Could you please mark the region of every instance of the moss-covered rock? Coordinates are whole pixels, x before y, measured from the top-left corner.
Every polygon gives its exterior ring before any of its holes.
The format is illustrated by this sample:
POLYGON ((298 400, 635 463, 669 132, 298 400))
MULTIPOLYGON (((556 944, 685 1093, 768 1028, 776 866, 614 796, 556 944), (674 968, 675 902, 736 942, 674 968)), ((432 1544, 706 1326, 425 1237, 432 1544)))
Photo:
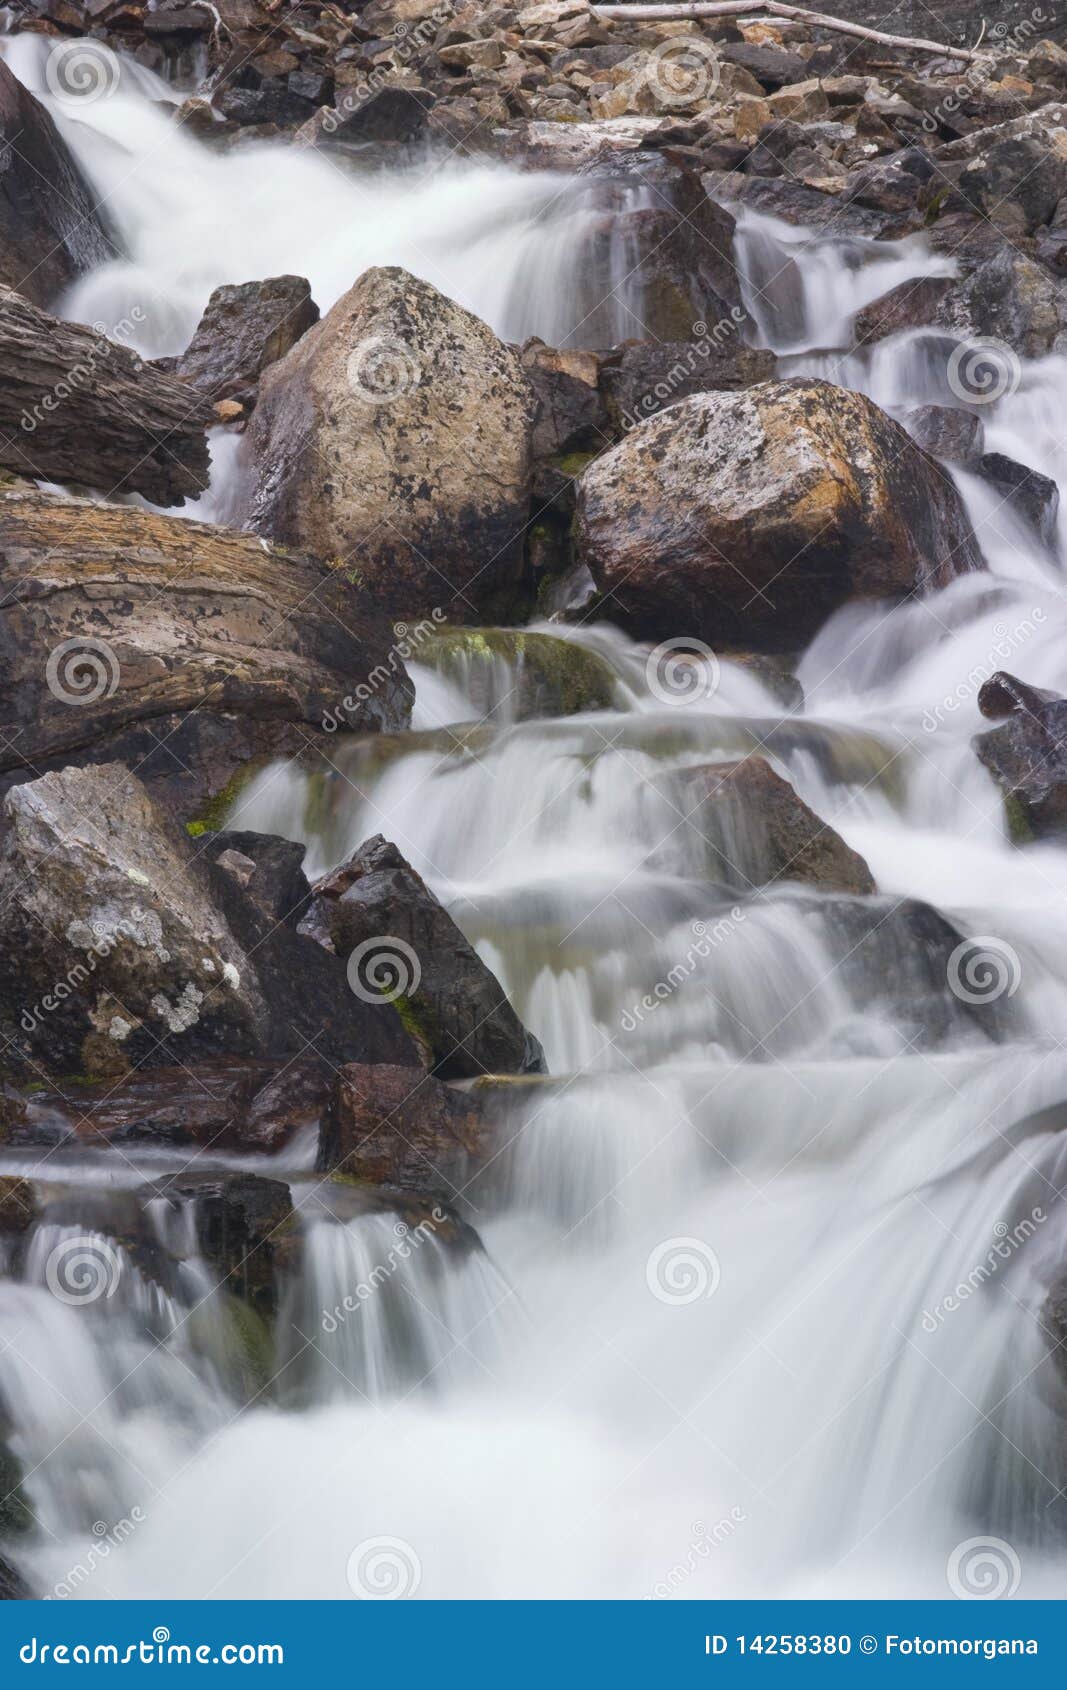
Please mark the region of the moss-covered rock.
POLYGON ((616 702, 617 681, 609 665, 600 655, 570 640, 535 630, 491 628, 474 630, 451 629, 441 633, 423 648, 419 657, 466 691, 478 715, 512 720, 539 717, 558 717, 613 708, 616 702))

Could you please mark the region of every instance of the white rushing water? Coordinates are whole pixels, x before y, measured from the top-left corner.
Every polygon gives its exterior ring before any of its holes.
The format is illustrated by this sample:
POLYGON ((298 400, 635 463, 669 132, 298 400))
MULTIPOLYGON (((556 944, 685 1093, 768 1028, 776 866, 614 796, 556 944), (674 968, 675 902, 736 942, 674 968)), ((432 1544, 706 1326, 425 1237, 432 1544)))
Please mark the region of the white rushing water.
MULTIPOLYGON (((424 1596, 946 1595, 988 1571, 1025 1597, 1061 1590, 1067 1389, 1039 1319, 1066 1256, 1060 1128, 1067 1089, 1067 856, 1058 845, 1011 847, 999 798, 972 751, 979 685, 998 667, 1067 694, 1067 603, 1058 555, 1001 519, 986 485, 958 477, 991 569, 907 606, 852 606, 831 619, 799 663, 805 701, 784 705, 768 676, 723 662, 716 687, 682 689, 611 628, 542 630, 580 644, 613 674, 613 708, 557 721, 524 718, 517 668, 499 657, 442 672, 417 664, 419 736, 391 750, 339 742, 330 772, 267 769, 242 798, 234 823, 306 840, 310 872, 336 862, 376 831, 392 838, 448 904, 546 1048, 551 1078, 519 1088, 498 1156, 453 1199, 482 1241, 416 1238, 389 1213, 327 1213, 303 1150, 289 1164, 303 1223, 301 1265, 283 1287, 276 1382, 250 1390, 225 1370, 228 1313, 175 1217, 155 1216, 183 1268, 166 1297, 123 1252, 114 1297, 85 1310, 49 1296, 47 1266, 77 1211, 77 1172, 65 1163, 65 1210, 39 1228, 0 1296, 0 1391, 41 1533, 17 1553, 39 1584, 80 1596, 348 1597, 379 1577, 424 1596), (686 770, 759 750, 872 867, 877 899, 757 887, 762 835, 742 813, 714 852, 687 822, 686 770), (961 932, 992 959, 992 998, 954 955, 961 932), (93 1521, 104 1521, 107 1558, 71 1582, 93 1553, 93 1521), (930 900, 956 928, 905 909, 894 897, 930 900), (493 721, 461 742, 441 729, 484 713, 493 721)), ((60 123, 120 229, 128 256, 81 282, 63 308, 109 321, 148 301, 151 351, 180 347, 213 285, 289 269, 308 274, 323 308, 370 262, 405 263, 509 333, 582 338, 589 188, 473 164, 351 179, 324 160, 275 148, 211 156, 151 107, 143 85, 60 123)), ((749 302, 784 364, 864 389, 897 414, 945 396, 944 344, 912 334, 863 357, 846 352, 854 312, 907 277, 947 273, 918 243, 829 242, 746 217, 737 243, 749 302)), ((1016 390, 983 409, 988 445, 1064 480, 1055 426, 1067 391, 1067 363, 1024 367, 1016 390)), ((40 86, 39 41, 5 44, 17 74, 40 86)), ((105 1178, 79 1225, 97 1229, 105 1178)))

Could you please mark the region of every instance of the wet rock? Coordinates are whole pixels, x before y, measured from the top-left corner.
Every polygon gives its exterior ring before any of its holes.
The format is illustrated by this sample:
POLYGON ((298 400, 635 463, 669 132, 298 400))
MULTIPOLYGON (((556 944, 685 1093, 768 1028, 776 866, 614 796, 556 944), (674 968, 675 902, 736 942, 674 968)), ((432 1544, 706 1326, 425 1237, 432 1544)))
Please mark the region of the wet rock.
POLYGON ((1004 504, 1023 524, 1033 529, 1044 546, 1052 548, 1056 545, 1059 507, 1059 490, 1056 481, 1000 453, 985 453, 972 465, 999 493, 1004 504))
POLYGON ((69 768, 13 789, 3 801, 0 885, 6 915, 0 939, 0 1012, 14 1042, 6 1054, 10 1063, 18 1051, 39 1074, 109 1074, 142 1062, 157 1066, 229 1052, 251 1054, 262 1047, 267 1012, 255 972, 185 860, 180 838, 154 806, 141 782, 117 764, 82 770, 69 768))
POLYGON ((453 1089, 418 1068, 352 1065, 340 1069, 324 1123, 319 1160, 319 1170, 338 1171, 351 1178, 424 1196, 454 1193, 491 1149, 492 1123, 476 1093, 453 1089))
POLYGON ((345 959, 355 992, 393 1003, 428 1067, 445 1079, 543 1070, 544 1060, 540 1045, 522 1025, 498 983, 443 906, 394 846, 379 835, 366 842, 345 864, 314 884, 315 895, 327 903, 324 914, 336 953, 345 959))
POLYGON ((191 1211, 194 1246, 230 1291, 264 1316, 273 1313, 276 1303, 274 1264, 276 1250, 296 1224, 288 1186, 281 1181, 252 1174, 187 1171, 156 1185, 153 1193, 176 1209, 191 1211))
POLYGON ((0 1234, 19 1235, 28 1230, 35 1218, 37 1206, 33 1185, 29 1180, 18 1176, 0 1176, 0 1234))
POLYGON ((642 321, 649 339, 673 342, 723 338, 750 326, 733 259, 735 221, 731 213, 708 197, 698 177, 687 171, 660 168, 643 170, 638 178, 651 188, 654 204, 614 218, 606 237, 612 242, 628 241, 643 279, 642 321))
POLYGON ((684 771, 681 781, 685 821, 682 835, 707 852, 710 874, 733 889, 745 890, 782 881, 799 881, 830 891, 858 894, 872 893, 876 887, 867 864, 837 833, 812 810, 762 756, 749 756, 740 761, 713 764, 684 771))
MULTIPOLYGON (((37 1142, 81 1141, 95 1145, 195 1146, 206 1150, 272 1154, 286 1147, 300 1131, 319 1122, 329 1090, 329 1070, 315 1061, 265 1061, 228 1057, 191 1066, 148 1069, 92 1087, 67 1084, 60 1090, 44 1089, 33 1094, 26 1126, 14 1136, 18 1144, 37 1142)), ((0 1194, 0 1225, 4 1224, 5 1202, 0 1194)))
POLYGON ((0 464, 24 476, 94 487, 110 496, 139 492, 157 504, 172 505, 203 492, 209 481, 209 453, 205 431, 213 420, 209 406, 179 381, 142 360, 127 347, 89 328, 59 321, 11 289, 0 289, 0 464))
POLYGON ((914 1049, 927 1049, 952 1036, 981 1036, 998 1040, 1011 1026, 1011 1003, 1008 997, 991 995, 988 1002, 969 1000, 952 989, 951 982, 967 979, 966 942, 961 933, 932 906, 916 900, 873 897, 823 902, 828 937, 844 986, 855 1004, 870 1012, 889 1012, 903 1028, 914 1049))
POLYGON ((989 147, 970 159, 959 174, 958 191, 967 208, 1003 221, 1009 213, 1011 222, 1024 233, 1030 233, 1038 226, 1049 222, 1060 199, 1067 190, 1067 157, 1048 148, 1035 138, 1015 137, 996 141, 989 147))
MULTIPOLYGON (((0 179, 0 281, 38 305, 48 306, 74 279, 113 256, 114 247, 95 205, 94 197, 47 111, 0 61, 0 135, 4 167, 0 179)), ((39 392, 49 392, 50 381, 39 392)))
POLYGON ((984 427, 980 418, 973 412, 947 406, 929 405, 912 409, 904 419, 904 424, 915 443, 928 453, 945 461, 967 467, 983 454, 984 427))
POLYGON ((855 345, 864 346, 905 330, 936 322, 943 304, 957 286, 953 279, 945 277, 922 277, 902 283, 858 312, 852 325, 855 345))
POLYGON ((214 401, 233 397, 247 405, 254 397, 263 369, 281 359, 319 319, 319 310, 311 298, 310 287, 304 277, 284 276, 258 282, 219 287, 213 292, 191 342, 175 363, 175 374, 214 401))
POLYGON ((976 753, 1004 795, 1009 829, 1017 844, 1036 838, 1061 837, 1067 830, 1067 701, 1059 700, 1012 713, 1003 724, 977 736, 973 742, 976 753))
POLYGON ((312 560, 273 549, 253 537, 128 508, 69 500, 38 493, 0 494, 0 770, 38 771, 75 751, 94 760, 129 755, 148 780, 172 783, 193 817, 211 797, 228 796, 229 784, 254 755, 277 754, 288 724, 300 724, 304 737, 329 715, 347 731, 406 726, 413 692, 390 633, 350 583, 312 560), (169 768, 170 749, 181 761, 169 768))
POLYGON ((997 720, 1014 713, 1033 714, 1043 706, 1057 700, 1057 695, 1050 691, 1033 687, 1004 671, 999 671, 983 683, 978 695, 978 704, 981 714, 988 719, 997 720))
POLYGON ((721 58, 744 69, 767 89, 773 90, 789 83, 800 83, 806 76, 806 61, 797 53, 773 44, 744 42, 726 43, 721 50, 721 58))
POLYGON ((232 86, 225 89, 214 98, 214 106, 229 122, 242 126, 276 125, 282 128, 305 121, 310 115, 309 103, 291 92, 285 81, 266 79, 257 87, 232 86))
POLYGON ((516 356, 481 321, 400 269, 372 269, 263 377, 256 411, 246 437, 251 485, 246 511, 253 527, 279 541, 307 547, 323 558, 345 559, 375 603, 391 615, 414 616, 438 609, 461 621, 489 621, 495 605, 506 621, 522 590, 523 533, 528 513, 534 397, 516 356))
POLYGON ((692 638, 766 651, 797 649, 847 598, 900 598, 943 583, 983 563, 958 496, 940 469, 911 443, 903 429, 863 396, 804 379, 756 386, 742 393, 695 395, 649 421, 588 467, 579 481, 576 548, 602 591, 611 594, 611 617, 643 639, 692 638))
POLYGON ((504 722, 534 718, 556 718, 585 712, 611 709, 617 702, 618 688, 611 667, 599 654, 576 642, 533 630, 483 629, 475 631, 443 632, 420 649, 420 660, 457 682, 471 699, 478 717, 504 722))
POLYGON ((0 1556, 0 1600, 36 1600, 35 1592, 7 1558, 0 1556))
POLYGON ((542 497, 551 497, 558 490, 554 480, 566 474, 566 466, 557 467, 553 462, 578 453, 594 452, 611 441, 612 433, 600 384, 600 355, 589 351, 551 348, 538 339, 531 339, 522 348, 520 362, 537 402, 531 443, 536 465, 536 484, 542 497))
POLYGON ((738 329, 731 324, 714 339, 709 333, 703 340, 674 343, 650 340, 629 342, 604 358, 600 381, 608 400, 613 428, 620 437, 639 423, 691 394, 713 391, 734 391, 773 379, 777 362, 773 352, 744 345, 738 329))
MULTIPOLYGON (((415 1052, 403 1024, 390 1004, 367 999, 354 989, 343 958, 326 950, 301 927, 311 905, 311 891, 302 869, 304 846, 287 840, 255 833, 224 831, 204 839, 202 848, 215 898, 237 940, 255 963, 268 1007, 267 1050, 315 1055, 334 1066, 349 1060, 380 1062, 416 1060, 415 1052), (233 856, 252 864, 252 872, 233 873, 233 856)), ((276 1099, 268 1098, 257 1120, 270 1130, 269 1112, 276 1099)))

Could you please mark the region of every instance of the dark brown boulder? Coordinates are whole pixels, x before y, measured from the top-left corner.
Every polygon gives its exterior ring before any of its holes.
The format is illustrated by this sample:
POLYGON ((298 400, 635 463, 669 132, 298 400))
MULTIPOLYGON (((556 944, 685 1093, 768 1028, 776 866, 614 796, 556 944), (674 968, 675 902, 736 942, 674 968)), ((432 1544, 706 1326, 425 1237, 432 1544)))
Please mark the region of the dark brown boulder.
POLYGON ((958 495, 945 471, 913 444, 903 429, 864 396, 819 382, 803 379, 690 397, 632 431, 625 441, 590 464, 579 479, 576 551, 610 601, 610 615, 640 639, 688 638, 765 651, 793 651, 808 641, 835 608, 852 598, 902 598, 940 585, 984 564, 958 495))
POLYGON ((349 1065, 340 1070, 324 1122, 319 1161, 320 1169, 423 1196, 453 1192, 490 1150, 492 1126, 476 1094, 453 1089, 415 1067, 349 1065))
POLYGON ((0 60, 0 136, 4 169, 0 173, 0 281, 39 305, 50 305, 75 278, 114 255, 114 248, 94 203, 93 195, 46 110, 0 60))
POLYGON ((393 844, 376 835, 340 868, 315 883, 314 890, 335 951, 346 959, 352 991, 370 1001, 393 1003, 430 1069, 444 1078, 540 1071, 545 1063, 539 1043, 522 1025, 495 978, 475 952, 447 911, 393 844))
MULTIPOLYGON (((269 1154, 282 1150, 299 1131, 320 1121, 329 1090, 329 1070, 314 1060, 274 1061, 229 1056, 187 1066, 141 1069, 118 1081, 110 1080, 91 1086, 66 1084, 60 1089, 44 1088, 31 1094, 24 1122, 6 1140, 13 1145, 82 1141, 99 1147, 141 1144, 269 1154)), ((0 1193, 0 1227, 7 1223, 8 1203, 0 1193)))
POLYGON ((714 764, 686 770, 681 780, 685 818, 683 835, 706 853, 710 873, 733 889, 746 890, 780 881, 799 881, 825 890, 856 894, 872 893, 876 886, 866 862, 799 797, 787 780, 778 775, 764 757, 749 756, 740 761, 714 764))
POLYGON ((190 344, 173 362, 176 375, 214 402, 232 398, 246 405, 253 401, 260 377, 265 368, 281 359, 319 319, 319 311, 311 297, 309 284, 304 278, 288 275, 256 282, 218 287, 212 294, 190 344))
POLYGON ((1050 691, 1033 687, 1007 672, 998 671, 981 685, 978 696, 978 704, 981 714, 988 719, 999 720, 1014 713, 1033 714, 1040 711, 1042 707, 1056 701, 1057 695, 1050 691))
POLYGON ((1043 545, 1050 548, 1056 544, 1060 497, 1058 485, 1055 480, 1001 453, 985 453, 971 466, 995 488, 1004 507, 1018 518, 1021 524, 1032 528, 1043 545))
POLYGON ((777 362, 774 353, 745 345, 736 327, 729 325, 715 335, 711 330, 701 339, 673 343, 657 340, 629 341, 602 359, 601 384, 608 401, 610 419, 617 435, 622 436, 643 421, 692 394, 743 389, 773 379, 777 362))
POLYGON ((210 468, 206 429, 214 420, 209 404, 182 382, 141 359, 127 347, 87 327, 58 320, 10 289, 0 289, 0 464, 26 477, 90 486, 110 496, 139 492, 156 504, 173 505, 202 493, 208 485, 210 468))
POLYGON ((976 753, 1004 795, 1010 831, 1018 844, 1034 838, 1061 837, 1067 832, 1067 701, 1060 699, 1013 711, 1001 725, 977 736, 973 742, 976 753))

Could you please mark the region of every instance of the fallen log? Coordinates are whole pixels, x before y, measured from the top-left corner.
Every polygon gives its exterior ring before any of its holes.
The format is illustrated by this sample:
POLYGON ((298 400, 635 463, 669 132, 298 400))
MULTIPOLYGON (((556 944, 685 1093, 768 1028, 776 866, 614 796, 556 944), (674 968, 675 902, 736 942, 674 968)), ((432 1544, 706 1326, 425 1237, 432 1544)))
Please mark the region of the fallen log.
POLYGON ((763 12, 816 27, 835 31, 888 46, 971 62, 989 57, 988 52, 955 47, 920 38, 903 37, 790 4, 783 0, 744 0, 678 0, 678 3, 591 5, 590 10, 599 18, 635 21, 677 21, 751 14, 763 12))
POLYGON ((210 461, 205 431, 214 419, 210 403, 189 386, 142 361, 134 351, 96 329, 56 319, 9 288, 0 288, 0 465, 27 478, 77 484, 113 495, 138 492, 154 503, 170 507, 202 492, 208 483, 210 461))

